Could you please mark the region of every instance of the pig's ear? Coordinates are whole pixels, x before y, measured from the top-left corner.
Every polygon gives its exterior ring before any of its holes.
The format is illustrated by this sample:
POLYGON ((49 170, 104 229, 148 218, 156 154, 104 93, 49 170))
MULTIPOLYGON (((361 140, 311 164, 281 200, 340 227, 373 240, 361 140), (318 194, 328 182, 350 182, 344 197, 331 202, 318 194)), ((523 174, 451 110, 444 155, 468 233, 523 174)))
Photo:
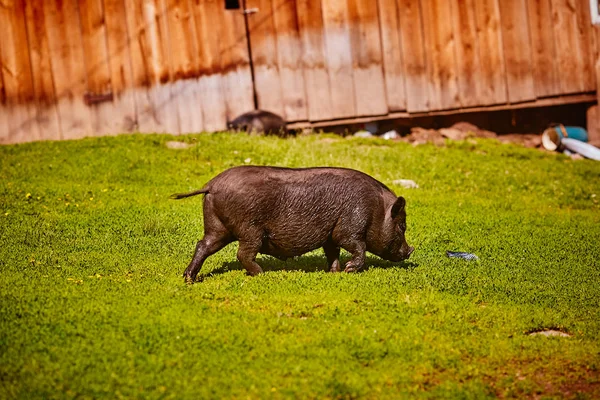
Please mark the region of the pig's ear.
POLYGON ((391 209, 391 215, 394 219, 397 217, 404 211, 406 203, 405 199, 401 196, 397 198, 391 209))

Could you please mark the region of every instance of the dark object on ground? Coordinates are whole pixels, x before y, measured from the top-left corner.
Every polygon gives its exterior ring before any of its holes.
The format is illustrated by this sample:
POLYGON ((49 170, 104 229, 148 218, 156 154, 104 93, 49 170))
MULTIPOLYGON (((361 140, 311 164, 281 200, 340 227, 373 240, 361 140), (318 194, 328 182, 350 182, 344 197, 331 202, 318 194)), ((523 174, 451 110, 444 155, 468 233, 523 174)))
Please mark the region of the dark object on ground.
POLYGON ((201 189, 186 193, 171 195, 174 200, 205 193, 203 212, 204 216, 204 237, 197 245, 193 259, 184 273, 187 283, 193 283, 205 259, 231 242, 239 241, 238 259, 250 275, 260 274, 263 269, 254 261, 258 253, 271 255, 283 260, 323 247, 331 272, 340 271, 340 247, 351 253, 351 260, 345 264, 345 272, 356 272, 364 266, 366 250, 388 261, 400 261, 408 258, 414 248, 408 245, 405 239, 406 222, 405 199, 397 196, 382 183, 359 171, 341 168, 314 168, 298 169, 252 166, 241 166, 226 170, 211 180, 201 189))
POLYGON ((467 260, 479 260, 479 259, 475 254, 464 252, 460 252, 446 251, 446 255, 451 258, 461 258, 467 260))
POLYGON ((272 134, 284 137, 288 135, 288 132, 286 128, 286 123, 284 119, 278 115, 268 111, 260 110, 255 110, 243 114, 228 123, 228 129, 243 131, 250 133, 259 133, 272 134))

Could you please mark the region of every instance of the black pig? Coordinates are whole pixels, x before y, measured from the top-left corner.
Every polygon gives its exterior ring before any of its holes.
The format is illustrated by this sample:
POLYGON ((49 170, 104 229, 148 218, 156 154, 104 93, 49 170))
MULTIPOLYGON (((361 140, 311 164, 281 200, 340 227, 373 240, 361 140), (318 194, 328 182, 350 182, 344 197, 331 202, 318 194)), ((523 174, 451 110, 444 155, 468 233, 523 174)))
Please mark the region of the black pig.
POLYGON ((250 133, 255 132, 263 132, 266 134, 273 134, 281 136, 287 136, 288 132, 286 128, 286 121, 280 116, 271 112, 262 110, 255 110, 243 114, 228 123, 228 129, 239 130, 250 133))
POLYGON ((239 241, 238 259, 250 275, 260 274, 262 270, 255 260, 258 253, 271 255, 283 260, 323 247, 331 272, 340 271, 340 247, 351 253, 351 260, 345 264, 345 272, 353 272, 361 269, 365 262, 365 252, 368 251, 390 261, 400 261, 408 258, 414 248, 408 245, 405 239, 406 222, 405 199, 397 196, 382 183, 361 172, 350 169, 325 167, 300 169, 254 166, 241 166, 226 170, 211 180, 201 189, 187 193, 175 194, 170 197, 176 200, 204 193, 204 238, 198 242, 193 258, 184 273, 187 282, 193 282, 206 258, 233 241, 239 241))

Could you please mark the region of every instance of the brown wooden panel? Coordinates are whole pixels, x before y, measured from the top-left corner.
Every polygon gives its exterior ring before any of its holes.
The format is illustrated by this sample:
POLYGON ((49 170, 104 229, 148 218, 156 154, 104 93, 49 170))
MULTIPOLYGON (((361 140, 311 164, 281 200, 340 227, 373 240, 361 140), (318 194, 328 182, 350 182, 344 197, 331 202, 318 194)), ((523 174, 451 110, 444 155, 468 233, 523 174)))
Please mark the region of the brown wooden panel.
POLYGON ((520 102, 535 99, 535 90, 533 78, 533 68, 531 58, 532 52, 527 16, 527 8, 524 0, 501 0, 499 3, 501 18, 502 36, 505 60, 508 98, 511 103, 520 102))
POLYGON ((401 43, 406 75, 406 87, 407 109, 410 112, 428 111, 430 109, 429 98, 429 81, 427 67, 427 54, 425 50, 425 46, 423 34, 423 22, 420 7, 419 0, 398 0, 398 4, 401 38, 401 43))
POLYGON ((477 26, 475 12, 475 8, 476 0, 451 0, 453 26, 456 43, 456 60, 458 83, 459 90, 458 95, 460 103, 463 107, 471 107, 480 105, 483 101, 482 96, 482 69, 479 56, 479 45, 477 35, 477 26))
POLYGON ((40 139, 34 102, 34 89, 28 50, 23 51, 23 47, 27 48, 27 33, 25 21, 25 9, 23 0, 16 0, 0 6, 0 36, 2 40, 2 46, 0 50, 0 64, 2 68, 3 82, 6 99, 6 105, 9 109, 6 117, 8 125, 8 130, 4 132, 4 137, 0 137, 1 141, 5 142, 9 141, 18 142, 36 140, 40 139))
POLYGON ((65 0, 61 2, 55 1, 48 1, 44 3, 44 12, 55 88, 58 101, 58 108, 63 138, 68 139, 75 139, 92 134, 91 116, 88 108, 83 101, 86 90, 86 72, 77 0, 65 0))
POLYGON ((215 26, 220 27, 223 23, 223 10, 222 3, 214 0, 192 0, 192 6, 197 38, 196 42, 198 46, 198 71, 201 96, 199 97, 204 129, 208 131, 225 130, 227 117, 224 89, 221 72, 221 60, 219 43, 221 39, 220 35, 215 35, 215 26))
POLYGON ((458 92, 457 70, 455 56, 455 45, 453 33, 451 1, 443 0, 421 0, 424 25, 424 31, 425 45, 428 53, 429 91, 429 110, 459 108, 460 104, 458 92))
POLYGON ((43 4, 42 2, 32 2, 28 1, 25 6, 25 15, 27 28, 29 53, 30 59, 35 101, 37 123, 39 127, 40 139, 59 140, 61 137, 61 130, 56 101, 48 40, 46 33, 43 4))
POLYGON ((577 39, 579 48, 582 55, 582 67, 583 91, 590 91, 596 90, 596 79, 595 70, 596 52, 594 28, 591 22, 591 13, 588 0, 575 0, 575 8, 577 17, 578 33, 577 39))
POLYGON ((221 60, 221 66, 223 73, 222 79, 226 102, 226 109, 227 119, 230 120, 241 114, 254 109, 252 78, 250 70, 246 36, 243 16, 238 10, 232 11, 226 11, 221 9, 220 13, 221 17, 219 41, 221 60))
POLYGON ((288 122, 304 120, 308 120, 308 114, 303 71, 301 62, 302 56, 302 50, 299 33, 298 19, 296 13, 296 0, 273 0, 273 15, 276 35, 278 64, 281 81, 281 85, 283 104, 285 118, 288 122))
POLYGON ((545 97, 560 94, 557 69, 554 31, 551 25, 552 18, 551 5, 550 0, 527 0, 528 10, 528 18, 531 36, 532 50, 532 59, 535 89, 535 93, 537 97, 545 97))
POLYGON ((352 46, 351 48, 350 30, 348 18, 348 10, 346 0, 330 1, 332 0, 323 0, 322 5, 322 9, 324 28, 326 43, 326 56, 329 75, 332 110, 332 118, 340 118, 354 116, 356 115, 354 82, 353 75, 352 46))
POLYGON ((300 63, 304 71, 305 83, 305 93, 307 94, 308 110, 308 118, 312 121, 334 118, 333 117, 329 78, 325 53, 325 36, 321 6, 321 0, 296 0, 298 21, 303 52, 300 63))
POLYGON ((475 11, 477 24, 479 56, 482 68, 481 71, 481 105, 487 105, 507 102, 506 81, 506 74, 500 24, 500 15, 498 5, 498 0, 477 0, 475 7, 475 11))
POLYGON ((168 56, 164 53, 166 34, 166 27, 164 9, 160 0, 140 0, 136 1, 125 1, 133 77, 135 88, 134 93, 139 132, 156 132, 179 133, 179 125, 177 109, 171 98, 171 85, 167 84, 170 79, 168 56))
POLYGON ((400 26, 398 14, 398 6, 396 0, 378 0, 378 4, 384 75, 385 79, 386 93, 388 109, 392 112, 406 110, 407 105, 405 83, 405 76, 400 35, 400 26))
POLYGON ((553 26, 555 30, 556 46, 556 55, 558 62, 558 69, 560 80, 560 85, 561 93, 573 93, 585 91, 586 86, 584 73, 586 60, 586 56, 583 51, 579 38, 576 5, 577 0, 551 0, 552 6, 553 26))
POLYGON ((355 93, 356 116, 387 114, 388 110, 382 65, 383 59, 381 48, 381 42, 377 2, 372 0, 348 0, 348 9, 353 66, 353 74, 355 93))
POLYGON ((186 0, 165 0, 168 26, 168 50, 170 58, 171 74, 173 80, 172 97, 179 112, 179 128, 182 133, 188 133, 201 132, 204 128, 202 119, 201 104, 200 98, 201 94, 201 87, 197 77, 199 71, 196 38, 195 25, 190 3, 186 0))
POLYGON ((119 114, 115 121, 117 125, 112 130, 116 132, 130 132, 136 130, 137 126, 137 120, 133 87, 133 81, 127 31, 127 20, 124 0, 104 0, 104 7, 106 36, 110 76, 113 98, 113 102, 119 114))
MULTIPOLYGON (((5 105, 6 98, 5 97, 5 92, 2 74, 0 70, 0 144, 8 143, 9 139, 8 115, 9 109, 5 105)), ((0 40, 0 54, 2 54, 2 44, 0 40)))
POLYGON ((79 10, 86 71, 87 83, 86 97, 92 118, 93 135, 100 135, 120 133, 118 130, 121 110, 111 101, 113 97, 110 72, 104 11, 102 0, 79 0, 79 10))
POLYGON ((247 0, 247 8, 257 8, 259 11, 248 16, 251 43, 255 77, 255 83, 259 109, 268 110, 280 115, 285 118, 285 111, 283 105, 283 100, 280 73, 278 63, 278 58, 275 27, 273 15, 274 13, 271 0, 247 0))

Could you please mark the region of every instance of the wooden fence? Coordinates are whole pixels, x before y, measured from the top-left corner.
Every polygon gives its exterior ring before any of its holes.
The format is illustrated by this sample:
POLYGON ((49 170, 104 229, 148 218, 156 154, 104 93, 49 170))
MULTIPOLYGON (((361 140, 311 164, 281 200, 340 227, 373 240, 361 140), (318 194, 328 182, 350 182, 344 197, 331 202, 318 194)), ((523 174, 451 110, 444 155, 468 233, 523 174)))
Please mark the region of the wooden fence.
POLYGON ((598 36, 591 22, 589 0, 246 0, 246 9, 258 8, 258 12, 248 15, 251 61, 242 11, 225 9, 223 0, 0 0, 0 143, 50 139, 66 139, 134 131, 181 133, 225 129, 227 120, 254 108, 253 89, 260 108, 283 115, 289 121, 322 121, 369 116, 383 116, 510 105, 553 99, 568 101, 568 96, 597 94, 596 63, 598 59, 598 36))

